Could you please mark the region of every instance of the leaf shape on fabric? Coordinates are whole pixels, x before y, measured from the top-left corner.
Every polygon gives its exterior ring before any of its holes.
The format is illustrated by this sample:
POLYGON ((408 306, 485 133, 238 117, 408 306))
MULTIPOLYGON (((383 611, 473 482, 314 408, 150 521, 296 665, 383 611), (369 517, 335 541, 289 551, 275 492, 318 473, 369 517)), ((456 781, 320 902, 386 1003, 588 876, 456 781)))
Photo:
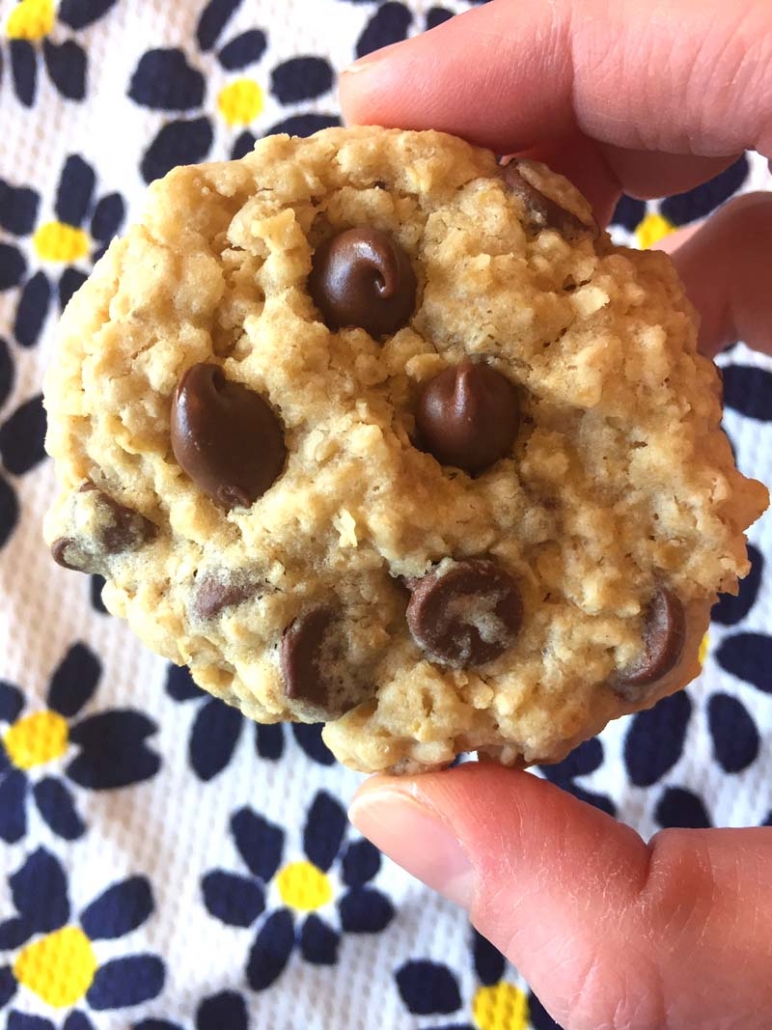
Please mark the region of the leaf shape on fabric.
POLYGON ((433 7, 426 13, 426 29, 430 30, 449 20, 454 16, 454 12, 442 7, 433 7))
POLYGON ((24 285, 14 321, 14 336, 21 347, 33 347, 38 341, 50 307, 52 288, 50 283, 44 272, 38 271, 24 285))
POLYGON ((157 725, 141 713, 131 710, 113 710, 89 717, 72 728, 69 739, 82 750, 67 767, 67 775, 76 783, 94 790, 116 789, 144 781, 155 775, 160 767, 160 757, 144 743, 145 739, 156 732, 157 725))
POLYGON ((223 30, 241 4, 243 0, 209 0, 200 15, 196 31, 197 42, 202 52, 207 52, 215 46, 223 30))
POLYGON ((354 887, 347 891, 338 902, 341 924, 344 930, 351 933, 379 933, 393 920, 395 913, 394 906, 389 898, 376 888, 366 887, 354 887))
POLYGON ((24 709, 24 696, 22 691, 16 686, 6 681, 0 681, 0 721, 11 723, 15 722, 18 717, 24 709))
POLYGON ((231 821, 231 829, 237 849, 252 874, 261 878, 264 882, 268 882, 276 872, 280 864, 284 845, 284 831, 279 827, 269 822, 250 808, 244 807, 233 814, 231 821))
POLYGON ((365 27, 356 44, 356 54, 359 58, 388 45, 405 40, 413 18, 411 10, 403 4, 389 0, 379 6, 374 14, 365 27))
POLYGON ((0 951, 12 951, 19 947, 23 944, 32 936, 35 931, 25 919, 21 917, 12 917, 0 923, 0 951))
POLYGON ((30 855, 20 869, 9 878, 14 905, 32 933, 49 933, 67 924, 70 914, 66 875, 58 859, 44 848, 40 847, 30 855))
POLYGON ((472 950, 475 973, 479 981, 486 986, 491 986, 501 980, 504 974, 506 963, 506 959, 496 947, 476 930, 472 928, 472 950))
POLYGON ((282 756, 284 748, 284 727, 280 724, 273 724, 267 725, 255 724, 255 744, 257 754, 262 758, 275 761, 282 756))
POLYGON ((93 213, 90 225, 90 233, 93 238, 101 242, 108 242, 118 233, 125 219, 126 213, 126 207, 122 196, 118 193, 111 193, 102 197, 97 203, 93 213))
POLYGON ((205 691, 196 685, 187 666, 178 666, 170 664, 167 668, 165 688, 167 694, 176 701, 181 702, 208 697, 205 691))
POLYGON ((157 956, 145 954, 114 959, 100 966, 86 995, 86 999, 91 1008, 100 1011, 126 1007, 138 1004, 156 997, 162 991, 165 979, 165 970, 163 962, 157 956))
POLYGON ((21 39, 11 39, 9 43, 12 75, 15 93, 20 103, 29 108, 34 104, 37 88, 37 56, 34 48, 29 41, 21 39))
POLYGON ((81 915, 80 921, 83 929, 91 940, 114 939, 125 935, 142 925, 150 917, 155 907, 150 882, 146 877, 138 875, 127 879, 110 887, 89 904, 81 915))
POLYGON ((216 698, 212 698, 198 709, 194 721, 189 743, 189 758, 192 769, 201 781, 208 782, 225 769, 232 757, 241 734, 245 719, 239 710, 216 698))
POLYGON ((26 800, 29 783, 26 773, 19 769, 15 769, 0 779, 0 839, 8 844, 15 844, 25 836, 27 828, 26 800))
POLYGON ((330 766, 336 763, 335 757, 324 742, 322 735, 324 724, 320 723, 311 724, 303 723, 292 723, 292 732, 298 744, 305 754, 314 761, 324 766, 330 766))
POLYGON ((708 704, 708 721, 713 744, 713 756, 726 773, 737 773, 745 769, 757 759, 760 747, 760 736, 753 718, 740 700, 726 693, 717 693, 710 697, 708 704))
POLYGON ((276 65, 271 74, 271 91, 281 103, 286 105, 319 97, 331 90, 334 79, 334 71, 328 60, 322 57, 307 56, 293 58, 276 65))
POLYGON ((265 51, 267 44, 266 35, 256 28, 245 32, 234 38, 221 49, 218 55, 218 59, 222 68, 231 71, 244 69, 249 65, 258 61, 265 51))
POLYGON ((308 962, 315 965, 333 965, 337 962, 340 938, 339 934, 329 926, 320 918, 312 913, 305 920, 300 932, 300 948, 303 958, 308 962))
POLYGON ((213 130, 209 118, 201 117, 193 120, 176 120, 162 127, 146 151, 141 163, 141 173, 145 182, 149 183, 163 176, 177 165, 198 163, 208 156, 213 140, 213 130))
POLYGON ((257 935, 248 957, 246 973, 249 986, 256 991, 264 990, 273 984, 285 969, 295 943, 295 931, 292 915, 287 909, 281 908, 268 917, 257 935))
POLYGON ((772 637, 759 633, 740 633, 723 640, 716 653, 716 659, 722 668, 738 678, 747 682, 763 692, 772 694, 772 637))
POLYGON ((131 78, 128 94, 140 106, 153 110, 182 112, 199 108, 203 105, 206 82, 202 73, 190 65, 184 52, 178 48, 160 48, 144 52, 131 78))
POLYGON ((746 417, 765 422, 772 421, 772 373, 764 369, 739 365, 730 365, 722 369, 724 397, 724 406, 737 411, 746 417))
POLYGON ((44 443, 46 428, 46 418, 41 395, 37 395, 22 404, 0 428, 0 454, 7 470, 16 475, 26 474, 46 458, 44 443))
POLYGON ((43 39, 43 57, 50 78, 60 95, 66 99, 80 101, 85 97, 87 64, 86 54, 82 47, 73 40, 67 40, 58 45, 47 39, 43 39))
POLYGON ((102 615, 110 615, 102 599, 102 592, 106 583, 105 578, 97 574, 92 574, 89 578, 89 596, 92 609, 102 615))
POLYGON ((625 738, 624 758, 631 781, 637 786, 646 787, 653 785, 672 768, 681 757, 692 710, 691 702, 686 692, 682 691, 662 700, 653 708, 635 715, 625 738))
POLYGON ((338 800, 327 792, 319 791, 309 809, 303 836, 303 843, 305 854, 311 862, 324 872, 329 870, 340 849, 347 826, 347 818, 345 810, 338 800))
POLYGON ((16 493, 10 483, 0 476, 0 549, 10 540, 19 520, 19 506, 16 493))
POLYGON ((0 226, 9 233, 16 236, 26 236, 31 234, 34 230, 40 203, 40 196, 35 190, 25 187, 15 187, 0 178, 0 226))
POLYGON ((92 24, 102 18, 119 0, 61 0, 58 11, 59 20, 74 30, 79 30, 92 24))
POLYGON ((61 172, 56 197, 55 212, 58 220, 63 223, 77 227, 81 227, 85 221, 92 204, 96 185, 96 173, 88 162, 77 153, 67 158, 61 172))
POLYGON ((244 998, 239 993, 232 991, 223 991, 217 994, 204 999, 200 1004, 196 1013, 196 1030, 247 1030, 248 1024, 247 1008, 244 998))
POLYGON ((42 817, 52 831, 63 839, 71 841, 78 839, 85 833, 86 827, 76 808, 74 798, 63 782, 55 777, 46 777, 34 785, 33 792, 36 803, 42 817))
POLYGON ((58 288, 59 309, 62 313, 76 291, 84 284, 87 279, 86 274, 79 270, 73 267, 68 267, 64 269, 59 281, 58 288))
POLYGON ((22 1013, 16 1010, 12 1010, 9 1014, 6 1030, 56 1030, 54 1024, 47 1018, 29 1014, 22 1013))
POLYGON ((5 1006, 15 994, 17 987, 17 982, 10 967, 6 965, 0 967, 0 1008, 5 1006))
POLYGON ((461 1005, 461 999, 458 983, 455 976, 447 966, 426 960, 412 960, 407 962, 398 969, 395 975, 400 996, 410 1012, 416 1015, 449 1014, 457 1010, 461 1005))
POLYGON ((603 747, 601 741, 596 737, 582 743, 577 747, 560 763, 540 767, 546 778, 554 782, 562 782, 578 776, 590 774, 599 768, 603 761, 603 747))
POLYGON ((379 871, 381 864, 381 853, 370 841, 362 839, 349 844, 343 856, 341 864, 341 872, 344 883, 350 887, 361 886, 373 879, 379 871))
POLYGON ((679 827, 690 828, 707 828, 711 827, 711 821, 701 798, 691 791, 683 788, 672 787, 665 790, 655 809, 655 818, 659 825, 665 828, 679 827))
POLYGON ((747 156, 743 154, 733 164, 710 180, 686 192, 666 198, 661 205, 661 212, 673 225, 680 226, 707 216, 729 198, 743 185, 749 174, 750 166, 747 156))
POLYGON ((0 337, 0 406, 1 408, 12 391, 15 375, 15 369, 11 353, 6 340, 0 337))
POLYGON ((252 925, 265 908, 264 893, 260 884, 254 879, 221 870, 215 870, 202 877, 202 890, 205 907, 211 915, 227 925, 245 928, 252 925))
POLYGON ((340 116, 310 113, 290 117, 278 123, 268 130, 264 135, 279 134, 284 134, 307 137, 322 129, 341 125, 340 116))
POLYGON ((16 287, 21 283, 26 273, 27 267, 26 259, 18 248, 10 244, 0 243, 0 292, 16 287))
POLYGON ((138 1023, 133 1024, 132 1030, 183 1030, 183 1028, 178 1024, 162 1019, 149 1018, 142 1020, 138 1023))
POLYGON ((89 1018, 82 1012, 75 1010, 70 1013, 62 1026, 62 1030, 94 1030, 93 1024, 89 1018))
POLYGON ((528 1007, 530 1023, 534 1030, 564 1030, 558 1023, 554 1021, 535 994, 530 992, 528 996, 528 1007))
POLYGON ((250 131, 244 131, 237 137, 232 146, 230 156, 232 160, 237 160, 243 157, 247 154, 251 152, 255 145, 256 138, 250 131))
POLYGON ((735 596, 723 593, 711 611, 711 621, 727 626, 735 625, 746 617, 756 600, 761 583, 764 566, 764 558, 760 551, 751 544, 747 544, 748 557, 751 562, 751 568, 748 574, 739 584, 739 593, 735 596))
POLYGON ((587 803, 613 817, 617 815, 615 803, 606 794, 600 794, 584 789, 573 781, 560 782, 561 787, 582 802, 587 803))
POLYGON ((97 688, 102 672, 102 664, 96 653, 85 644, 80 642, 71 646, 52 676, 48 692, 47 701, 49 707, 66 718, 74 717, 85 707, 97 688))

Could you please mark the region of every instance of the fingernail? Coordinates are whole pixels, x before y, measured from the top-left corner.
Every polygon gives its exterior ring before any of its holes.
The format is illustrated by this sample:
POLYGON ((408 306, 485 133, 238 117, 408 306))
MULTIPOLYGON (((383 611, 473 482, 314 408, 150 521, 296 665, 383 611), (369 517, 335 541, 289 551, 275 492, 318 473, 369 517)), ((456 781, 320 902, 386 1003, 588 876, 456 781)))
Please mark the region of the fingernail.
POLYGON ((465 908, 471 906, 473 890, 473 869, 465 852, 453 831, 436 811, 417 797, 395 789, 370 790, 353 801, 348 817, 356 827, 382 851, 411 874, 447 898, 465 908))

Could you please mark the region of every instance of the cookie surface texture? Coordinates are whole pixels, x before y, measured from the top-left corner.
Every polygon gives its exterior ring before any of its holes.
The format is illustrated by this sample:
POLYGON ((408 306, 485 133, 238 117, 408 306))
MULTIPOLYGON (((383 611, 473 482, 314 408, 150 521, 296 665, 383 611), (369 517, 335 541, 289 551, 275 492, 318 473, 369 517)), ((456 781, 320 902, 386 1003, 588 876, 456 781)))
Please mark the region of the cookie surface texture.
POLYGON ((44 393, 60 492, 46 523, 46 539, 60 565, 105 575, 104 601, 156 652, 189 668, 199 685, 259 721, 326 721, 325 740, 342 761, 364 770, 439 768, 469 749, 510 764, 557 760, 616 716, 651 705, 698 674, 698 650, 717 591, 734 591, 748 568, 743 530, 764 510, 767 491, 738 473, 720 424, 720 381, 713 365, 696 351, 695 318, 666 255, 615 248, 594 223, 589 206, 567 181, 530 161, 501 168, 492 154, 440 133, 359 128, 326 130, 308 139, 269 136, 240 161, 177 169, 151 187, 143 219, 113 245, 66 310, 44 393))

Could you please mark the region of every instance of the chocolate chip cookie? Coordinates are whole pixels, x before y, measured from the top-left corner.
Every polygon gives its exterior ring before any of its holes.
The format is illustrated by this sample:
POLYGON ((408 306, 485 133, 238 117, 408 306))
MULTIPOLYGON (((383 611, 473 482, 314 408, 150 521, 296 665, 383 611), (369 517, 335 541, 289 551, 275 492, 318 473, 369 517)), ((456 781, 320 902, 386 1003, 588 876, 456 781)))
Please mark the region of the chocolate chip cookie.
POLYGON ((438 768, 469 749, 514 765, 556 760, 615 716, 651 705, 698 674, 697 651, 718 591, 734 591, 748 568, 743 531, 768 504, 765 488, 739 474, 720 426, 720 381, 713 365, 696 351, 695 319, 667 256, 615 248, 595 224, 589 205, 568 182, 532 161, 499 164, 492 154, 440 133, 359 128, 326 130, 308 139, 269 136, 241 161, 177 169, 151 187, 145 216, 105 256, 66 310, 45 396, 60 492, 45 528, 58 564, 105 575, 104 602, 161 655, 189 666, 199 685, 260 721, 324 720, 327 743, 341 760, 361 770, 438 768))

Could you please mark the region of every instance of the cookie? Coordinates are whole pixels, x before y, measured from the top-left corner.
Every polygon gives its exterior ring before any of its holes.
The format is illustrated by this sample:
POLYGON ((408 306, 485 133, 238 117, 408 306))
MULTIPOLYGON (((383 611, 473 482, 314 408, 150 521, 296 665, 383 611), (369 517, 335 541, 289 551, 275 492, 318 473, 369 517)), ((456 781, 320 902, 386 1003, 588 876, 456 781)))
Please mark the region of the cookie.
POLYGON ((441 133, 358 128, 325 130, 306 140, 272 135, 243 160, 177 169, 151 187, 145 217, 110 248, 66 310, 44 394, 60 490, 44 531, 59 564, 105 576, 104 603, 160 655, 189 667, 199 685, 258 721, 326 721, 325 739, 339 759, 363 771, 438 768, 468 749, 510 764, 555 761, 614 717, 651 705, 699 673, 698 648, 718 591, 733 591, 748 568, 743 531, 767 506, 767 490, 739 474, 722 430, 719 375, 696 348, 695 318, 667 256, 615 247, 595 223, 589 205, 565 179, 528 160, 500 166, 493 154, 441 133))

